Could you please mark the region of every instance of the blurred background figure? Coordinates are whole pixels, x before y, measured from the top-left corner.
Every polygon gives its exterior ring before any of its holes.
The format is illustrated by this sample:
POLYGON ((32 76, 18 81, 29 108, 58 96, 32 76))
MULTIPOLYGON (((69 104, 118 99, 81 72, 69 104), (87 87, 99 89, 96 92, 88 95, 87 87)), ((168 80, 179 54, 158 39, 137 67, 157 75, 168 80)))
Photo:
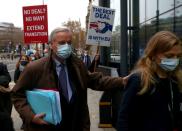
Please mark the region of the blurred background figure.
POLYGON ((13 127, 13 123, 11 117, 12 106, 11 97, 11 89, 9 87, 9 83, 11 80, 10 74, 9 73, 7 69, 7 65, 3 64, 5 63, 0 63, 0 130, 3 131, 14 131, 13 127))
POLYGON ((14 131, 13 124, 12 120, 9 114, 5 112, 1 112, 0 110, 0 124, 1 122, 0 126, 0 130, 3 131, 14 131))
POLYGON ((44 55, 46 58, 49 54, 49 49, 45 48, 47 49, 44 49, 44 55))
POLYGON ((38 51, 36 51, 34 55, 34 57, 35 59, 33 60, 37 60, 41 58, 41 57, 38 51))
POLYGON ((100 63, 100 55, 98 54, 96 54, 92 62, 91 63, 91 64, 88 69, 90 72, 95 72, 96 67, 97 68, 100 63))
POLYGON ((82 53, 81 49, 75 49, 76 55, 77 57, 81 59, 82 53))
POLYGON ((41 57, 38 51, 33 49, 29 49, 28 51, 27 49, 26 55, 29 56, 30 61, 32 61, 40 59, 41 57))
POLYGON ((12 108, 12 104, 10 96, 10 93, 9 82, 11 82, 11 78, 9 73, 7 69, 7 65, 3 64, 5 63, 0 63, 0 110, 4 112, 7 112, 10 116, 11 114, 12 108))
MULTIPOLYGON (((30 60, 29 56, 28 56, 24 54, 22 56, 21 54, 19 61, 17 62, 15 71, 14 76, 14 81, 16 84, 20 76, 24 69, 30 61, 30 60)), ((21 128, 22 130, 24 127, 24 121, 22 118, 22 123, 23 121, 21 128)))
POLYGON ((81 59, 84 63, 88 70, 88 68, 89 68, 91 64, 91 60, 89 55, 88 54, 88 50, 84 50, 83 54, 81 55, 81 59))
POLYGON ((17 62, 15 71, 14 76, 14 82, 16 83, 19 78, 19 77, 21 73, 29 62, 30 62, 30 58, 26 55, 21 55, 19 61, 17 62))

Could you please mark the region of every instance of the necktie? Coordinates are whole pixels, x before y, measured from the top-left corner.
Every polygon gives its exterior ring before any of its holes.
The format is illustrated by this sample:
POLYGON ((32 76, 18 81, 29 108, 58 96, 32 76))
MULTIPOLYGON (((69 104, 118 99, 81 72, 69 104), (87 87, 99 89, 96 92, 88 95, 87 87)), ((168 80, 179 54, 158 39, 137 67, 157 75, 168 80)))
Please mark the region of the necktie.
POLYGON ((84 56, 84 62, 87 67, 87 56, 84 56))
POLYGON ((61 69, 59 73, 59 82, 60 88, 64 97, 65 97, 68 103, 69 100, 68 92, 67 85, 67 80, 66 73, 64 67, 64 65, 61 65, 61 69))

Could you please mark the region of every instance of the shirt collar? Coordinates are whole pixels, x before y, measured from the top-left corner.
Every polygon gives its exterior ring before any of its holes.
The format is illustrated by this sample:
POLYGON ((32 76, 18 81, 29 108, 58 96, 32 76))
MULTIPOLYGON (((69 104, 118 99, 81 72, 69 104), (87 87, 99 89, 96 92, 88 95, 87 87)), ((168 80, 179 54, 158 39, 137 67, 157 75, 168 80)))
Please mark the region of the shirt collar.
POLYGON ((62 63, 55 59, 54 60, 54 61, 56 65, 56 67, 63 66, 61 65, 66 65, 66 62, 62 63))

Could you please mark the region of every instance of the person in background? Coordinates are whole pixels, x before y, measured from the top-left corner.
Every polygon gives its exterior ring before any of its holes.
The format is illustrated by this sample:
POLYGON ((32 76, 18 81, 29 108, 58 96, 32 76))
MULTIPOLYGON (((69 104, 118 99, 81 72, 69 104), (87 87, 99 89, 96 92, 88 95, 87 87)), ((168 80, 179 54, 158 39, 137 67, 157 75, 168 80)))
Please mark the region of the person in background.
POLYGON ((0 63, 0 130, 3 131, 14 131, 12 118, 11 117, 12 106, 11 97, 11 90, 9 86, 10 81, 11 83, 11 78, 7 68, 7 65, 3 63, 0 63))
POLYGON ((36 51, 34 55, 36 61, 37 60, 41 58, 41 57, 38 51, 36 51))
POLYGON ((49 50, 51 49, 47 48, 45 49, 44 50, 44 57, 48 57, 49 55, 49 50))
POLYGON ((123 78, 119 77, 115 77, 103 76, 102 73, 90 73, 87 69, 83 63, 72 51, 71 42, 72 38, 72 34, 70 30, 66 28, 55 28, 50 35, 51 51, 48 57, 44 57, 31 63, 27 65, 20 78, 16 84, 13 89, 13 93, 12 98, 15 107, 18 112, 25 121, 25 130, 32 131, 90 131, 90 122, 88 106, 87 101, 87 88, 90 88, 94 90, 110 90, 114 88, 123 88, 123 78), (62 115, 62 119, 60 123, 56 126, 46 122, 43 119, 46 114, 43 112, 39 114, 35 114, 32 110, 30 106, 27 102, 27 99, 25 93, 26 90, 32 90, 34 89, 55 90, 59 91, 61 104, 62 115))
POLYGON ((6 112, 10 115, 11 115, 12 107, 11 97, 11 93, 10 93, 11 91, 9 87, 9 83, 11 82, 11 78, 7 68, 7 65, 3 64, 5 63, 0 63, 0 109, 5 112, 6 112))
POLYGON ((16 83, 20 76, 20 75, 23 71, 27 64, 30 62, 30 58, 26 55, 21 55, 16 65, 16 67, 14 75, 14 82, 16 83))
POLYGON ((81 59, 84 63, 88 70, 88 68, 89 68, 91 64, 91 60, 89 55, 88 54, 88 50, 84 50, 84 52, 81 56, 81 59))
POLYGON ((82 55, 82 51, 79 49, 74 49, 73 53, 74 51, 76 55, 76 56, 81 59, 82 55))
MULTIPOLYGON (((16 84, 20 76, 24 69, 30 61, 30 59, 27 55, 23 54, 22 54, 19 59, 16 65, 16 67, 14 75, 14 81, 16 84)), ((23 124, 22 122, 21 130, 22 129, 24 128, 24 123, 25 123, 22 117, 20 116, 22 120, 23 124)))
POLYGON ((13 124, 11 117, 12 108, 11 95, 11 90, 9 86, 9 84, 11 80, 11 78, 7 68, 7 65, 3 64, 5 63, 0 63, 0 130, 3 131, 14 131, 13 124))
POLYGON ((91 64, 88 69, 90 72, 95 72, 96 68, 98 68, 98 66, 100 63, 100 55, 98 54, 97 53, 94 57, 94 58, 91 63, 91 64))
POLYGON ((182 71, 179 64, 180 59, 182 55, 182 44, 179 38, 174 34, 168 31, 160 31, 153 36, 148 43, 144 53, 144 56, 140 58, 135 68, 129 76, 125 89, 122 101, 118 119, 118 131, 182 131, 182 114, 180 108, 181 99, 182 83, 182 71))
POLYGON ((13 126, 13 122, 11 116, 6 112, 2 112, 0 109, 0 124, 1 122, 0 126, 0 130, 3 131, 15 131, 13 126))

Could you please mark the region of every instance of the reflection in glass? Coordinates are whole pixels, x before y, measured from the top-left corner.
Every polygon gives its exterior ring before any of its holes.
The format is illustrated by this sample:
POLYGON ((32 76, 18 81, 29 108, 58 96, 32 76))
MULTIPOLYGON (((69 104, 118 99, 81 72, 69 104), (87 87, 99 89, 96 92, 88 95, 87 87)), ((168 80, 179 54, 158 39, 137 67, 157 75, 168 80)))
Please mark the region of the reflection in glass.
POLYGON ((182 6, 178 8, 176 8, 175 15, 177 17, 182 16, 182 6))
POLYGON ((148 42, 148 41, 151 37, 152 36, 155 34, 157 29, 155 28, 157 28, 156 23, 156 18, 152 19, 146 23, 146 42, 148 42))
POLYGON ((111 53, 119 54, 120 52, 120 27, 121 29, 120 25, 119 25, 115 27, 115 29, 112 34, 111 47, 111 53))
POLYGON ((111 58, 110 60, 115 62, 119 62, 120 60, 120 28, 121 30, 120 21, 120 0, 112 0, 110 7, 113 9, 115 9, 116 13, 115 11, 115 18, 113 27, 112 36, 111 45, 110 43, 111 47, 111 55, 110 59, 111 58))
POLYGON ((111 5, 110 4, 111 9, 115 9, 115 15, 114 22, 114 26, 113 30, 116 28, 114 27, 120 25, 120 9, 121 11, 120 7, 121 9, 120 4, 120 0, 112 0, 111 5))
POLYGON ((140 26, 139 35, 139 46, 140 44, 139 53, 141 57, 143 55, 146 44, 146 31, 145 24, 141 24, 140 26))
POLYGON ((145 7, 145 0, 139 0, 140 3, 139 3, 140 17, 140 23, 144 22, 145 20, 145 12, 146 14, 145 7))
POLYGON ((156 16, 157 6, 157 0, 146 0, 146 19, 149 19, 156 16))
POLYGON ((176 23, 175 27, 175 31, 179 38, 180 37, 182 40, 182 7, 178 7, 180 8, 176 8, 176 12, 174 13, 176 13, 175 22, 176 23))
POLYGON ((159 17, 159 31, 162 30, 174 31, 173 30, 174 25, 173 27, 174 21, 174 10, 171 11, 160 16, 159 17))
POLYGON ((144 24, 140 25, 139 39, 140 41, 140 57, 143 53, 143 49, 144 50, 148 41, 151 37, 152 36, 156 33, 156 19, 154 19, 156 18, 152 19, 149 21, 148 21, 144 24))
POLYGON ((175 7, 182 5, 182 0, 175 0, 175 7))
MULTIPOLYGON (((174 8, 174 0, 159 0, 159 12, 160 14, 173 8, 174 8)), ((180 0, 180 1, 181 1, 182 0, 180 0)))

